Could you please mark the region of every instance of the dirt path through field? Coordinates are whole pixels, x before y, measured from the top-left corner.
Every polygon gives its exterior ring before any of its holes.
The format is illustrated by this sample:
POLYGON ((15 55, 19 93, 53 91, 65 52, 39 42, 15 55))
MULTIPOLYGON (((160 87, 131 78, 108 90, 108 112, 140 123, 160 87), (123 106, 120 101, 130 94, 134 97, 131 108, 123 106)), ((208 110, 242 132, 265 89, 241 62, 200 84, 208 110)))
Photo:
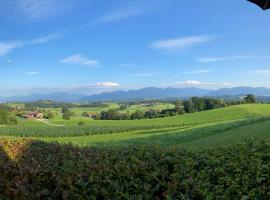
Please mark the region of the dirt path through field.
POLYGON ((62 127, 66 125, 64 125, 54 124, 49 122, 48 120, 42 119, 35 119, 38 121, 44 123, 44 124, 58 127, 62 127))

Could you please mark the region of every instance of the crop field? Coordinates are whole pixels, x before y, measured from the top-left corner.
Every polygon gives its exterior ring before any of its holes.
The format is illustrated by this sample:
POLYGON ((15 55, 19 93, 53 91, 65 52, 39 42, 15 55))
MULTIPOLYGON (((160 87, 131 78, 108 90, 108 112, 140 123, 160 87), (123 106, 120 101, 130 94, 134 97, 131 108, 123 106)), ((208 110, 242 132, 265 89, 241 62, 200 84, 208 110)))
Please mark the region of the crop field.
MULTIPOLYGON (((261 117, 270 116, 270 105, 264 104, 258 104, 256 105, 240 105, 228 107, 221 109, 216 109, 208 111, 193 113, 179 116, 162 118, 156 119, 132 120, 122 120, 118 121, 114 120, 93 120, 88 118, 77 116, 71 118, 71 120, 64 120, 60 117, 48 121, 54 124, 69 126, 77 126, 79 121, 84 121, 85 125, 94 126, 122 126, 120 127, 127 126, 168 126, 191 125, 196 125, 208 123, 224 121, 240 119, 252 118, 256 118, 261 117)), ((27 125, 28 121, 23 121, 22 124, 25 122, 27 125)))
MULTIPOLYGON (((108 106, 106 107, 78 107, 70 108, 70 111, 74 113, 75 115, 73 118, 73 120, 85 120, 85 117, 82 117, 82 113, 86 112, 89 113, 99 113, 103 111, 107 111, 111 109, 119 109, 120 107, 121 106, 117 103, 103 103, 108 106)), ((150 109, 153 110, 158 110, 174 108, 174 105, 169 103, 156 103, 158 104, 154 104, 151 106, 144 106, 143 104, 133 105, 130 106, 125 109, 119 111, 122 113, 126 113, 127 112, 132 113, 138 110, 140 110, 145 111, 150 109)), ((48 110, 52 111, 55 115, 54 121, 61 121, 62 117, 61 108, 45 108, 48 110)))
POLYGON ((56 120, 50 122, 62 124, 64 126, 57 126, 36 121, 24 121, 15 126, 0 126, 0 199, 115 199, 119 198, 124 199, 217 199, 266 199, 270 198, 269 175, 270 167, 270 105, 262 104, 254 105, 240 105, 172 117, 144 120, 99 121, 87 119, 84 126, 77 125, 79 118, 73 118, 67 123, 56 120))
POLYGON ((247 137, 259 137, 261 134, 263 138, 268 139, 267 131, 270 114, 270 105, 261 104, 255 105, 240 105, 219 109, 182 115, 179 116, 155 119, 131 120, 92 120, 87 118, 83 120, 84 118, 74 117, 70 120, 53 120, 46 124, 39 121, 31 120, 20 121, 19 125, 15 126, 8 126, 0 127, 0 136, 11 137, 31 137, 37 139, 41 139, 45 141, 57 141, 63 143, 73 143, 80 146, 103 145, 119 145, 123 146, 133 144, 157 144, 171 146, 175 145, 188 146, 185 141, 190 141, 199 145, 199 141, 192 141, 193 136, 200 136, 200 141, 217 141, 221 143, 221 135, 228 139, 237 138, 236 142, 240 141, 245 137, 245 133, 247 137), (78 121, 83 121, 86 125, 78 126, 78 121), (246 132, 241 130, 248 127, 246 132), (58 124, 62 126, 54 126, 58 124), (227 131, 231 128, 231 132, 227 131), (207 138, 204 133, 207 133, 207 138))

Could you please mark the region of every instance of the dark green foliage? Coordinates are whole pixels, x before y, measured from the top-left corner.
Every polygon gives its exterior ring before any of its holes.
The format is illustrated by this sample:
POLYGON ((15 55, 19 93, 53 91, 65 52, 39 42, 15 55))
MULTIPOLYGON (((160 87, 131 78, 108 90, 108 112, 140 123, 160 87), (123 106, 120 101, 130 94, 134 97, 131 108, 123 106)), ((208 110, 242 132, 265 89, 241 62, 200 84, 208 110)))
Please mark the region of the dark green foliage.
POLYGON ((104 108, 108 108, 109 106, 109 104, 107 104, 100 102, 94 102, 92 103, 82 104, 77 107, 87 108, 91 107, 92 108, 101 108, 99 107, 104 108))
POLYGON ((129 106, 126 104, 122 104, 119 109, 121 110, 125 110, 128 109, 129 106))
POLYGON ((161 111, 160 115, 164 117, 168 117, 177 115, 176 110, 174 109, 165 109, 161 111))
POLYGON ((140 119, 144 119, 144 112, 140 110, 139 110, 135 111, 135 112, 131 114, 130 118, 131 120, 140 119))
POLYGON ((49 101, 40 101, 25 103, 25 109, 28 110, 35 110, 37 108, 60 108, 64 107, 71 108, 76 106, 75 104, 62 102, 56 102, 48 100, 49 101))
POLYGON ((256 103, 256 97, 254 96, 255 95, 249 94, 244 97, 244 101, 249 104, 253 104, 256 103))
POLYGON ((18 199, 22 200, 43 199, 225 199, 270 199, 270 144, 264 143, 257 143, 250 141, 236 146, 205 150, 195 151, 173 148, 163 148, 154 146, 124 149, 75 148, 69 145, 62 146, 56 143, 49 144, 35 141, 14 141, 0 140, 0 199, 18 199))
POLYGON ((67 112, 71 112, 70 111, 68 107, 62 107, 62 111, 61 111, 63 114, 67 112))
POLYGON ((46 113, 44 117, 47 119, 53 119, 54 117, 54 113, 50 111, 46 113))
POLYGON ((14 125, 18 123, 16 118, 13 116, 11 116, 11 113, 12 109, 10 107, 3 104, 0 104, 0 125, 14 125))
POLYGON ((0 125, 7 125, 9 120, 8 121, 9 113, 9 112, 5 110, 1 110, 0 108, 0 125))
POLYGON ((203 111, 207 110, 211 110, 213 109, 225 107, 227 105, 222 100, 218 99, 206 98, 193 97, 185 101, 184 102, 184 109, 186 113, 191 113, 203 111))
POLYGON ((70 120, 72 118, 70 117, 76 115, 70 111, 69 108, 65 107, 63 107, 62 110, 63 115, 62 118, 66 120, 70 120))
POLYGON ((82 117, 89 117, 89 113, 87 112, 83 112, 82 115, 82 117))
POLYGON ((68 120, 70 120, 72 115, 71 112, 67 111, 68 112, 64 112, 63 115, 63 119, 68 120))
POLYGON ((18 124, 18 121, 16 117, 14 116, 10 116, 12 117, 9 117, 8 121, 8 125, 14 125, 18 124))
POLYGON ((159 118, 161 116, 159 112, 155 110, 149 110, 144 113, 144 118, 149 119, 159 118))
POLYGON ((80 126, 82 126, 86 124, 82 121, 79 121, 78 124, 80 126))
POLYGON ((121 118, 121 113, 119 113, 119 111, 115 109, 111 109, 107 111, 102 111, 100 114, 100 119, 103 120, 120 120, 121 118))
POLYGON ((185 111, 184 111, 182 103, 180 100, 177 100, 175 104, 175 112, 178 114, 184 114, 185 111))

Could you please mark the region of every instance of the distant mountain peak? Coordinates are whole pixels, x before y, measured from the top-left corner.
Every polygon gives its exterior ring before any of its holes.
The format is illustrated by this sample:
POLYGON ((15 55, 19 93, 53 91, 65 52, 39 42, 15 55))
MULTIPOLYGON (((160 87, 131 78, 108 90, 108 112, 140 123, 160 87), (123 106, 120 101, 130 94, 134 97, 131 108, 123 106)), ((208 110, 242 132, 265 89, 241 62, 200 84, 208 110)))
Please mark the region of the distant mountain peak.
POLYGON ((202 97, 205 96, 213 97, 232 96, 240 96, 248 94, 253 94, 257 96, 270 96, 270 89, 263 87, 255 87, 239 86, 241 87, 227 88, 222 88, 217 90, 203 89, 198 88, 194 87, 182 88, 174 88, 170 87, 164 88, 152 87, 148 87, 137 90, 129 90, 127 91, 123 90, 119 90, 111 92, 106 92, 99 94, 88 96, 77 94, 71 94, 64 92, 57 92, 49 94, 41 94, 35 93, 31 95, 27 96, 16 96, 12 97, 0 98, 0 102, 14 101, 27 102, 42 100, 47 100, 68 102, 91 101, 115 101, 119 100, 156 99, 181 98, 188 98, 194 96, 202 97))

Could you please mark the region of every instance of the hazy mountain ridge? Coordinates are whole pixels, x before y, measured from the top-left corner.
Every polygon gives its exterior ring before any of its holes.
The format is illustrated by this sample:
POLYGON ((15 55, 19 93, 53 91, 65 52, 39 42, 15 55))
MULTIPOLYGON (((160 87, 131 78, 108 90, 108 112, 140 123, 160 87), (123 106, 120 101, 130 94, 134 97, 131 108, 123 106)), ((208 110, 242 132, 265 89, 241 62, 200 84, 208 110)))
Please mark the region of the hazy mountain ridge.
POLYGON ((0 102, 29 102, 43 100, 49 100, 62 102, 74 102, 84 97, 83 95, 75 94, 70 94, 62 92, 56 92, 58 93, 44 94, 34 94, 27 96, 18 96, 4 97, 0 98, 0 102))
POLYGON ((253 94, 257 96, 270 96, 270 88, 260 87, 255 88, 253 87, 248 87, 242 86, 244 87, 222 88, 217 90, 203 89, 193 87, 187 88, 162 88, 150 87, 137 90, 130 90, 126 91, 120 90, 111 92, 107 92, 99 94, 87 96, 78 94, 71 94, 63 92, 54 93, 48 94, 34 94, 27 96, 20 96, 6 97, 0 98, 0 102, 6 102, 11 101, 16 102, 28 102, 42 100, 64 101, 67 102, 90 101, 104 101, 125 100, 148 99, 155 99, 178 98, 186 98, 194 96, 202 97, 205 96, 211 97, 234 96, 242 96, 248 94, 253 94))

